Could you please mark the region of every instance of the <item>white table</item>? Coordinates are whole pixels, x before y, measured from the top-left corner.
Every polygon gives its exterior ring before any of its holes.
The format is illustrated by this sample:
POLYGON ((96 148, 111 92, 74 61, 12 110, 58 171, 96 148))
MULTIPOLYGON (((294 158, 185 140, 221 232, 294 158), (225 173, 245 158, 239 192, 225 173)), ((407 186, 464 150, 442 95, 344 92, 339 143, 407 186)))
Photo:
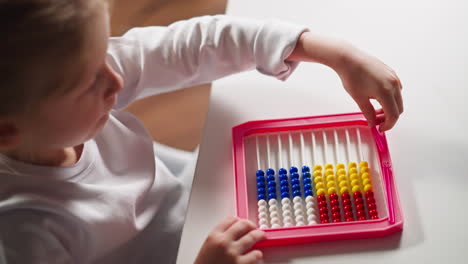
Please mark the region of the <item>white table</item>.
MULTIPOLYGON (((254 18, 276 18, 307 25, 311 30, 347 40, 381 59, 395 69, 402 81, 405 111, 395 128, 387 133, 399 195, 405 217, 405 225, 402 233, 383 238, 319 243, 264 249, 266 263, 460 263, 465 263, 468 249, 468 213, 466 207, 468 192, 468 171, 464 166, 468 161, 468 112, 465 108, 468 92, 468 2, 460 0, 376 1, 369 0, 339 1, 293 0, 289 1, 269 0, 232 0, 228 6, 228 14, 254 18)), ((286 83, 254 72, 243 73, 214 82, 204 136, 202 142, 187 216, 178 257, 178 264, 192 263, 207 234, 220 221, 235 212, 233 177, 231 128, 236 125, 251 120, 317 115, 358 111, 357 106, 342 88, 339 79, 332 70, 320 65, 303 63, 286 83)))

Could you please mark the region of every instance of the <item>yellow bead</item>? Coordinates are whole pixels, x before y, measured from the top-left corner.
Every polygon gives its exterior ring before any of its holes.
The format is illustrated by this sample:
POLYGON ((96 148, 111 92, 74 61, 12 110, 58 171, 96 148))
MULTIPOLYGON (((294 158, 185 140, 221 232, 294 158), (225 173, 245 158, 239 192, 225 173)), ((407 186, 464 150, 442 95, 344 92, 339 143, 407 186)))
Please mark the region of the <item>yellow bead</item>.
POLYGON ((328 182, 332 181, 336 181, 334 180, 336 179, 334 175, 330 175, 326 177, 326 179, 328 182))
POLYGON ((360 169, 361 174, 366 173, 370 172, 369 171, 369 168, 367 167, 361 167, 361 171, 360 169))
POLYGON ((347 182, 345 181, 340 181, 339 184, 340 187, 343 187, 347 186, 347 182))
POLYGON ((360 163, 360 167, 368 167, 368 162, 366 161, 361 161, 360 163))
POLYGON ((325 166, 325 170, 332 169, 333 171, 333 165, 331 164, 326 164, 325 166))
POLYGON ((346 175, 346 170, 344 169, 340 169, 337 171, 337 175, 346 175))
POLYGON ((351 182, 351 186, 355 187, 353 186, 359 186, 359 181, 357 180, 352 180, 351 182))
POLYGON ((371 183, 370 179, 367 178, 363 180, 363 185, 371 184, 371 183))
POLYGON ((349 180, 357 180, 359 178, 357 174, 355 173, 356 174, 351 174, 349 178, 351 179, 349 180))
POLYGON ((317 185, 317 183, 322 183, 323 182, 323 178, 321 177, 314 177, 314 181, 317 185))
POLYGON ((370 181, 370 175, 367 173, 365 173, 361 175, 362 180, 369 179, 370 181))
POLYGON ((334 175, 334 171, 331 169, 327 169, 325 172, 325 176, 334 175))
POLYGON ((346 181, 347 179, 348 178, 344 175, 340 175, 338 178, 339 181, 346 181))
POLYGON ((356 174, 358 173, 357 169, 355 168, 351 168, 349 171, 349 175, 356 174))
POLYGON ((316 189, 324 188, 324 184, 321 182, 320 182, 316 184, 316 189))
POLYGON ((335 187, 332 187, 328 189, 328 193, 331 194, 332 193, 336 193, 336 191, 335 187))
POLYGON ((359 186, 353 186, 352 189, 353 194, 355 192, 361 192, 361 190, 359 186))
POLYGON ((349 169, 354 168, 358 167, 356 166, 358 165, 354 162, 350 162, 348 165, 348 167, 349 169))
POLYGON ((338 170, 343 169, 345 169, 345 165, 342 163, 338 163, 336 166, 337 171, 338 170))
POLYGON ((313 167, 313 171, 321 171, 322 170, 322 166, 320 165, 316 165, 313 167))
POLYGON ((372 186, 369 184, 368 184, 364 186, 364 190, 366 191, 370 191, 368 190, 372 191, 372 186))
POLYGON ((317 190, 317 194, 320 195, 325 194, 325 190, 322 188, 318 189, 317 190))
POLYGON ((327 186, 328 188, 335 187, 336 187, 336 183, 333 181, 329 181, 328 183, 327 181, 327 186))
POLYGON ((320 171, 314 171, 313 173, 314 177, 321 177, 322 176, 322 172, 320 171))
POLYGON ((344 193, 349 191, 348 188, 349 187, 344 186, 346 187, 342 187, 340 190, 341 193, 344 193))

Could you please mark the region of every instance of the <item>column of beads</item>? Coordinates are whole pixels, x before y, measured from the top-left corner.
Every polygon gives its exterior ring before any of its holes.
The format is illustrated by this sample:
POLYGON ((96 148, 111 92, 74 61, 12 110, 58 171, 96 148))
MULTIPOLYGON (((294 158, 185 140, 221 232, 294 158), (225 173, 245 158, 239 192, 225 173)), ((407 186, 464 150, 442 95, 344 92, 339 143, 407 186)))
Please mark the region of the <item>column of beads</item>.
POLYGON ((354 221, 353 206, 352 208, 351 198, 349 192, 349 184, 348 179, 346 175, 345 165, 341 163, 340 163, 336 165, 337 169, 337 179, 340 192, 343 209, 344 218, 346 222, 354 221))
POLYGON ((268 211, 266 199, 266 195, 265 184, 266 180, 264 175, 265 175, 264 171, 262 170, 257 170, 256 175, 257 186, 258 212, 258 222, 260 229, 265 229, 269 227, 268 224, 268 211))
POLYGON ((350 184, 352 189, 354 201, 356 212, 356 216, 357 220, 366 220, 366 216, 365 211, 363 197, 360 185, 358 173, 357 168, 356 169, 357 165, 355 162, 350 162, 348 165, 348 169, 350 184))
POLYGON ((281 226, 281 222, 279 216, 278 204, 277 200, 276 189, 275 170, 271 168, 269 168, 266 173, 267 175, 268 197, 268 201, 270 216, 270 223, 272 228, 277 228, 281 226))
POLYGON ((314 165, 313 172, 315 187, 317 195, 318 206, 319 210, 320 218, 321 223, 329 223, 328 208, 325 192, 325 188, 323 183, 322 170, 322 166, 318 165, 314 165))
POLYGON ((295 218, 296 226, 301 226, 305 225, 305 221, 303 209, 301 193, 300 188, 300 183, 299 179, 298 168, 293 166, 290 169, 291 187, 293 195, 293 205, 295 218))
POLYGON ((279 173, 280 187, 281 198, 282 210, 283 222, 285 227, 290 227, 294 225, 292 215, 292 210, 290 197, 289 188, 289 184, 288 180, 287 171, 285 168, 281 168, 278 172, 279 173))
POLYGON ((302 169, 302 177, 303 183, 304 193, 306 204, 306 212, 308 224, 311 225, 317 224, 316 208, 316 204, 315 200, 313 196, 312 186, 312 182, 311 178, 310 169, 308 166, 303 166, 302 169))
POLYGON ((341 217, 340 208, 339 197, 337 193, 337 191, 336 178, 334 174, 333 165, 331 164, 326 164, 325 167, 325 178, 326 180, 327 190, 329 197, 331 210, 332 222, 336 223, 337 222, 341 222, 341 217))
POLYGON ((364 188, 368 212, 370 218, 373 219, 379 219, 378 214, 373 192, 372 185, 370 178, 370 173, 368 165, 369 164, 365 161, 361 161, 360 164, 360 170, 363 188, 364 188))

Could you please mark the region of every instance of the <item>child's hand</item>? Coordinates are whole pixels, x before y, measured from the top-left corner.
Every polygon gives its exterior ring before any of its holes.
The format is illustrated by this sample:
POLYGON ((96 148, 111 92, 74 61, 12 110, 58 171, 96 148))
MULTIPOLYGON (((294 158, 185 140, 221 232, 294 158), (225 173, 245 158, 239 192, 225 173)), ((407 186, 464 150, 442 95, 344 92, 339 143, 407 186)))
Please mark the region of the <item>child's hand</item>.
POLYGON ((392 69, 376 58, 368 55, 345 42, 333 39, 318 36, 309 32, 305 32, 300 37, 294 50, 287 60, 294 61, 309 61, 321 63, 330 67, 336 71, 340 77, 344 87, 356 102, 365 116, 371 126, 380 124, 380 130, 384 131, 393 127, 403 111, 403 103, 401 93, 402 86, 399 79, 396 74, 392 69), (384 109, 375 111, 369 99, 376 99, 384 109))
POLYGON ((195 262, 197 264, 216 264, 220 263, 227 264, 233 263, 238 264, 257 263, 258 260, 262 259, 262 252, 258 250, 249 251, 255 243, 265 238, 264 232, 256 228, 252 222, 234 217, 229 217, 224 220, 209 234, 200 251, 195 262))

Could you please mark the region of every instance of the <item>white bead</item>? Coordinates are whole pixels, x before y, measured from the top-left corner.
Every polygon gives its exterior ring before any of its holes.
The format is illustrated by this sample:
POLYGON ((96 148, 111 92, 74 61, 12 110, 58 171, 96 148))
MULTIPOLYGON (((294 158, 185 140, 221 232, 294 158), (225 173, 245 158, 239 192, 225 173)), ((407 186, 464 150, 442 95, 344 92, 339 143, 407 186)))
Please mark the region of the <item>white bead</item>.
POLYGON ((289 198, 283 198, 281 201, 282 205, 287 204, 291 204, 291 202, 289 198))
POLYGON ((284 217, 293 215, 291 214, 293 213, 289 210, 283 210, 282 214, 283 216, 284 217))
POLYGON ((282 210, 284 211, 288 210, 292 210, 292 209, 291 205, 287 204, 286 204, 282 206, 282 210))
POLYGON ((310 202, 314 200, 315 199, 311 196, 307 196, 305 200, 306 202, 310 202))
POLYGON ((309 221, 308 224, 310 225, 314 225, 318 223, 315 221, 309 221))
POLYGON ((291 223, 285 223, 284 226, 286 227, 290 227, 295 226, 291 223))
POLYGON ((276 205, 272 205, 273 206, 270 206, 269 210, 271 211, 269 212, 274 211, 278 211, 278 206, 276 205))
POLYGON ((296 216, 301 215, 303 215, 303 210, 299 209, 297 210, 295 210, 294 213, 296 216))
POLYGON ((301 197, 297 196, 293 198, 293 202, 296 203, 301 202, 302 201, 301 197))
POLYGON ((303 226, 306 224, 303 222, 296 222, 296 226, 303 226))
POLYGON ((303 209, 303 207, 301 203, 294 203, 294 208, 295 210, 302 209, 303 209))
POLYGON ((288 216, 286 217, 284 217, 283 222, 286 223, 293 223, 293 221, 292 217, 288 216))
POLYGON ((274 217, 270 219, 272 220, 270 222, 273 224, 279 224, 280 223, 280 219, 278 217, 274 217))
POLYGON ((282 227, 278 224, 274 224, 273 223, 272 228, 279 228, 282 227))
POLYGON ((304 222, 305 218, 304 220, 304 216, 300 215, 299 215, 295 217, 296 222, 304 222))
POLYGON ((313 221, 317 221, 317 217, 314 215, 309 215, 307 218, 307 219, 309 222, 313 221))
POLYGON ((270 218, 277 217, 279 217, 279 215, 278 211, 273 211, 271 212, 270 213, 270 218))
POLYGON ((263 218, 259 220, 259 225, 267 225, 268 223, 267 219, 263 218))
POLYGON ((267 212, 267 210, 266 206, 260 206, 258 207, 258 211, 259 213, 263 212, 267 212))
POLYGON ((307 209, 307 213, 306 211, 307 215, 315 215, 316 211, 314 208, 311 208, 307 209))
POLYGON ((268 225, 262 225, 261 224, 260 229, 268 229, 269 228, 268 225))
POLYGON ((265 212, 260 212, 258 215, 259 220, 261 218, 267 218, 268 216, 269 215, 265 212))
POLYGON ((268 202, 268 203, 270 206, 275 205, 277 205, 277 203, 278 205, 277 200, 273 199, 270 199, 268 202))
POLYGON ((267 202, 266 201, 262 199, 263 200, 259 200, 257 204, 259 205, 257 206, 266 206, 267 204, 267 202))
POLYGON ((314 203, 312 202, 308 202, 306 205, 306 207, 307 209, 315 207, 314 203))

